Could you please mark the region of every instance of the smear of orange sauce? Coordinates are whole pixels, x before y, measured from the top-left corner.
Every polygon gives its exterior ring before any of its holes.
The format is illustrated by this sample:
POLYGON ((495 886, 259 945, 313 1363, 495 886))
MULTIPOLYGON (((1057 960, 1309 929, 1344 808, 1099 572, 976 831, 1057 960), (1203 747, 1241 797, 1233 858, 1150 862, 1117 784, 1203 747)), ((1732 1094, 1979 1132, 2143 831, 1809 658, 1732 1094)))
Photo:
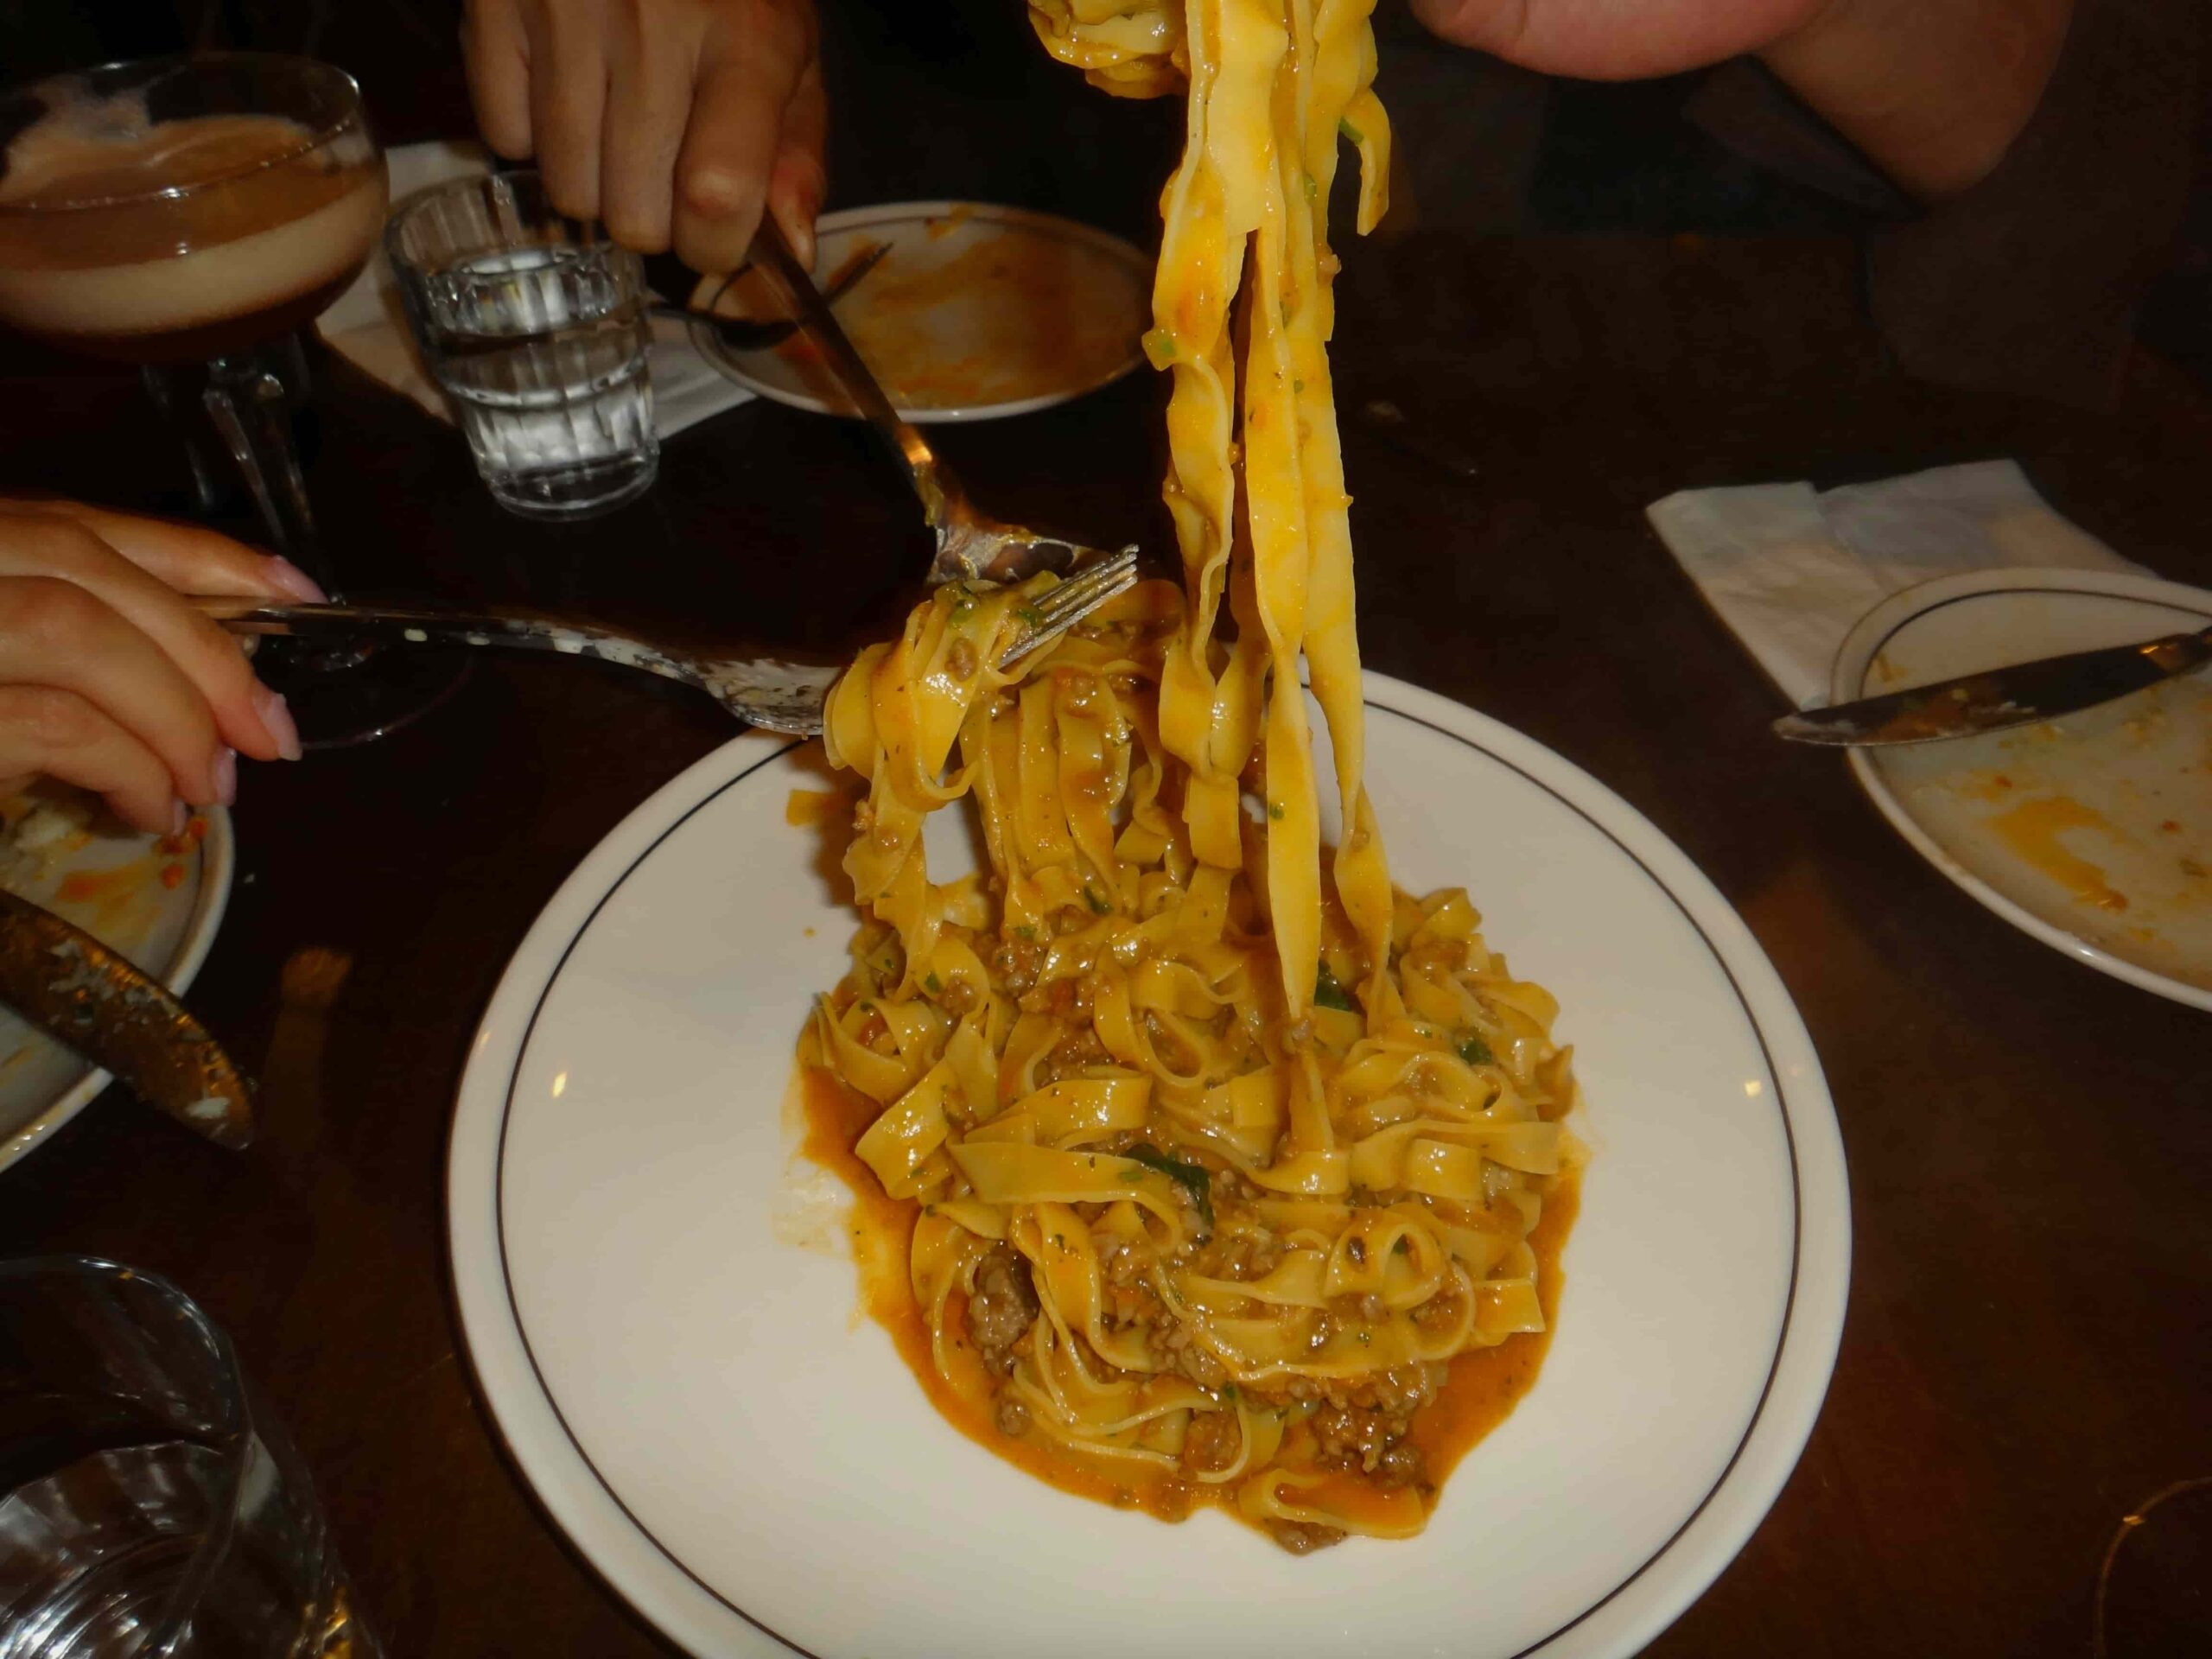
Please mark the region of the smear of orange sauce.
POLYGON ((931 240, 939 239, 956 230, 972 218, 976 208, 972 203, 957 204, 947 215, 927 221, 927 233, 931 240))
POLYGON ((842 791, 792 789, 787 798, 785 816, 787 825, 804 827, 818 823, 834 815, 847 798, 842 791))
MULTIPOLYGON (((1180 1522, 1198 1505, 1211 1503, 1242 1521, 1230 1486, 1203 1486, 1147 1465, 1140 1468, 1000 1433, 990 1421, 993 1379, 963 1333, 952 1339, 950 1379, 938 1372, 927 1324, 912 1291, 907 1262, 918 1205, 889 1198, 852 1147, 881 1109, 823 1068, 805 1066, 800 1080, 805 1122, 802 1154, 840 1178, 854 1195, 847 1232, 860 1273, 863 1307, 890 1335, 900 1356, 941 1415, 977 1445, 1061 1491, 1117 1507, 1137 1508, 1166 1521, 1180 1522)), ((1473 1351, 1452 1360, 1444 1389, 1413 1420, 1412 1438, 1427 1461, 1431 1504, 1446 1476, 1479 1440, 1504 1420, 1536 1378, 1555 1325, 1562 1280, 1559 1258, 1579 1209, 1578 1178, 1564 1175, 1546 1198, 1539 1224, 1529 1237, 1537 1261, 1545 1332, 1512 1336, 1495 1348, 1473 1351)), ((948 1328, 964 1333, 963 1311, 956 1306, 948 1328)))
MULTIPOLYGON (((912 266, 894 250, 855 291, 840 315, 854 343, 894 400, 904 406, 943 408, 1020 400, 1094 385, 1127 361, 1145 324, 1140 301, 1107 276, 1099 254, 1047 235, 987 232, 940 264, 912 266), (947 353, 949 338, 963 342, 957 355, 947 353)), ((813 382, 821 359, 805 336, 798 334, 777 346, 778 353, 813 382)))
POLYGON ((73 872, 63 879, 56 896, 63 902, 91 903, 137 888, 147 873, 135 862, 105 870, 73 872))
POLYGON ((2065 846, 2059 837, 2068 830, 2094 830, 2118 839, 2118 833, 2102 815, 2069 798, 2063 796, 2024 802, 1989 820, 1989 827, 2018 857, 2067 888, 2076 901, 2115 912, 2128 908, 2127 897, 2107 883, 2103 868, 2065 846))

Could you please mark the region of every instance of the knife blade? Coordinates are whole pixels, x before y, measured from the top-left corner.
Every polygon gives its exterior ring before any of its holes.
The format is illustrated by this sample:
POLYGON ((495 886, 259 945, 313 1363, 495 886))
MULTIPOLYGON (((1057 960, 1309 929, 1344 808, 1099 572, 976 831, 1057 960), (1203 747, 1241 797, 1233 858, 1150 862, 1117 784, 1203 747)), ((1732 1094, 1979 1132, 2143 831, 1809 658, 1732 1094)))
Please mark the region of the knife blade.
POLYGON ((1773 721, 1774 732, 1789 741, 1827 746, 1878 747, 1940 741, 2038 722, 2125 697, 2212 662, 2212 627, 2195 633, 2177 633, 2137 643, 2044 658, 1821 709, 1800 711, 1773 721))
POLYGON ((244 1149, 254 1138, 254 1119, 249 1084, 218 1042, 166 988, 84 930, 18 896, 0 889, 0 1000, 35 1029, 124 1083, 137 1096, 203 1137, 231 1149, 244 1149))

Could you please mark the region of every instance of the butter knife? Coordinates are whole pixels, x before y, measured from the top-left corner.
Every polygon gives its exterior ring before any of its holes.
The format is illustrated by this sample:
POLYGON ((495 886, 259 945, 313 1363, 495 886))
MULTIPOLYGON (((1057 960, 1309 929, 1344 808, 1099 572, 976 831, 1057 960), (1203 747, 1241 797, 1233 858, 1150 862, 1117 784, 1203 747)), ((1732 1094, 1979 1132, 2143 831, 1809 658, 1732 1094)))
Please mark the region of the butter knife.
POLYGON ((121 1080, 143 1100, 202 1136, 230 1149, 244 1149, 254 1138, 254 1119, 249 1084, 218 1042, 166 988, 82 929, 14 894, 0 890, 0 1000, 36 1030, 121 1080))
POLYGON ((2139 643, 2057 656, 1785 716, 1772 723, 1777 734, 1789 741, 1828 746, 1881 747, 1939 741, 2034 723, 2125 697, 2212 662, 2212 627, 2197 632, 2172 634, 2139 643))

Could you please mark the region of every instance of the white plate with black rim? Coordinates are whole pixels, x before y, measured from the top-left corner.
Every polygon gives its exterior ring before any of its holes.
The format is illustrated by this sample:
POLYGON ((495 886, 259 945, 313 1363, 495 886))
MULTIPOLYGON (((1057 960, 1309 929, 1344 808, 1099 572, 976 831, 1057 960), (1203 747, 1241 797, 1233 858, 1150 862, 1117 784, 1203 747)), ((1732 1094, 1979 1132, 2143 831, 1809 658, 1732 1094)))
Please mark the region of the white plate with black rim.
POLYGON ((1351 1541, 1303 1559, 1211 1510, 1177 1527, 1058 1493, 995 1458, 939 1419, 880 1329, 861 1316, 852 1262, 785 1243, 795 1154, 781 1107, 809 998, 840 977, 855 918, 823 868, 815 832, 786 825, 789 791, 822 785, 819 747, 742 736, 661 790, 588 857, 531 929, 489 1007, 462 1082, 448 1164, 451 1246, 461 1319, 479 1382, 516 1459, 559 1525, 613 1586, 671 1638, 697 1655, 871 1659, 1207 1653, 1226 1659, 1449 1653, 1466 1659, 1632 1654, 1676 1617, 1741 1548, 1789 1476, 1816 1417, 1837 1350, 1849 1271, 1848 1197, 1838 1128, 1815 1052, 1785 991, 1741 920, 1688 861, 1623 800, 1547 749, 1446 699, 1370 675, 1369 782, 1402 886, 1471 887, 1492 945, 1558 995, 1587 1102, 1577 1125, 1592 1147, 1550 1357, 1528 1397, 1452 1473, 1427 1532, 1410 1542, 1351 1541))
MULTIPOLYGON (((129 831, 84 808, 85 823, 45 856, 16 855, 6 878, 9 889, 86 930, 178 994, 188 989, 211 949, 227 904, 235 861, 231 815, 218 806, 199 810, 200 830, 179 844, 129 831)), ((98 1096, 112 1078, 6 1010, 0 1008, 0 1170, 29 1154, 98 1096)), ((10 823, 18 823, 31 804, 24 798, 5 806, 10 823)))
MULTIPOLYGON (((1965 893, 2029 935, 2101 971, 2192 1007, 2212 1008, 2212 679, 2200 673, 2054 721, 1954 741, 1851 751, 1852 768, 1872 800, 1910 844, 1965 893)), ((1838 652, 1830 694, 1839 702, 2043 658, 2201 629, 2212 622, 2212 592, 2126 572, 1999 569, 1942 578, 1896 594, 1857 623, 1838 652)))
MULTIPOLYGON (((816 279, 827 290, 862 259, 877 261, 834 305, 836 316, 902 416, 918 424, 985 420, 1030 413, 1065 403, 1118 378, 1141 361, 1141 339, 1148 324, 1154 261, 1129 243, 1089 226, 1052 215, 995 205, 938 200, 872 206, 823 215, 817 224, 816 279)), ((805 336, 793 334, 772 347, 736 351, 711 323, 694 317, 689 325, 694 348, 729 380, 760 396, 814 413, 848 414, 850 407, 805 336)), ((749 270, 730 280, 702 277, 688 303, 736 318, 782 315, 749 270)))

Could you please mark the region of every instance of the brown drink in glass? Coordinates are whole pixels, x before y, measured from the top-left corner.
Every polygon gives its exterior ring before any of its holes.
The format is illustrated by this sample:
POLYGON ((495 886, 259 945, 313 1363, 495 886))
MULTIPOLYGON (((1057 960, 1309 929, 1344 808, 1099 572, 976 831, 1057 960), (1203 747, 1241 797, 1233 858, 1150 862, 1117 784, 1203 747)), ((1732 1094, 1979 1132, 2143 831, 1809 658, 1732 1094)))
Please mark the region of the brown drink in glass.
MULTIPOLYGON (((314 60, 253 54, 218 54, 111 66, 53 78, 0 96, 5 164, 0 170, 0 323, 77 353, 140 365, 155 400, 172 416, 200 405, 253 493, 271 542, 334 594, 336 585, 319 545, 293 445, 290 415, 304 393, 305 364, 296 337, 358 276, 380 234, 387 200, 384 163, 352 78, 314 60)), ((452 665, 325 650, 264 658, 264 677, 280 678, 309 746, 372 738, 404 722, 454 677, 452 665)), ((194 452, 203 507, 214 498, 208 472, 194 452)))

